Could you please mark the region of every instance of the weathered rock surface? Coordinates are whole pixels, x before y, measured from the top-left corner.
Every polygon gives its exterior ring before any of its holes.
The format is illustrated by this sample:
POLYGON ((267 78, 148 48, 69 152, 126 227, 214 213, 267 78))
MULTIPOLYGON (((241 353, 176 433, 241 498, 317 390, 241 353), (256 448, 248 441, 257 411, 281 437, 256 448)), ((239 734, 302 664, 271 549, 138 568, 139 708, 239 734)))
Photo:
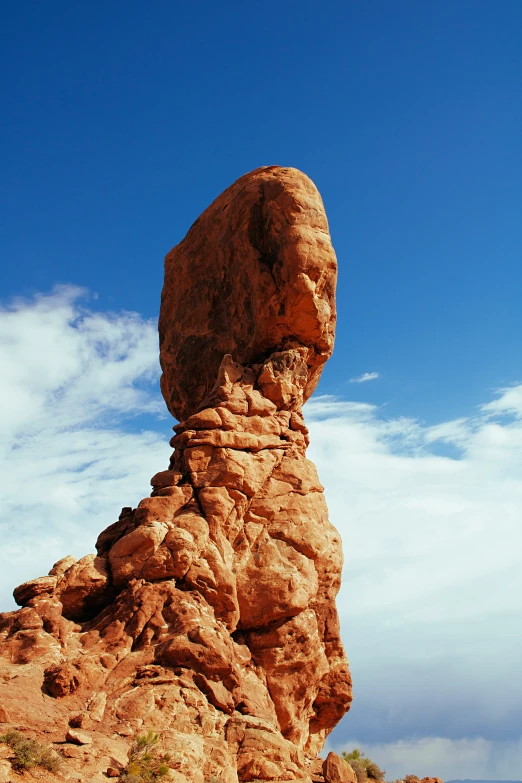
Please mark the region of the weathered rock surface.
POLYGON ((354 771, 348 762, 341 757, 331 751, 323 763, 322 770, 325 783, 357 783, 357 778, 354 771))
POLYGON ((311 181, 295 170, 272 167, 244 176, 215 201, 190 230, 185 240, 168 256, 160 322, 164 393, 171 411, 185 420, 176 426, 170 465, 151 479, 153 492, 134 509, 124 508, 119 519, 97 538, 97 555, 59 560, 48 575, 19 586, 14 592, 21 609, 0 615, 0 683, 4 722, 0 727, 28 727, 47 742, 66 743, 64 754, 80 780, 104 780, 108 769, 121 770, 134 735, 153 727, 174 759, 175 783, 203 783, 214 776, 224 782, 309 780, 326 736, 350 707, 351 681, 340 637, 335 600, 340 584, 342 560, 340 537, 329 521, 323 491, 313 464, 305 457, 308 435, 300 407, 313 389, 333 346, 335 262, 320 197, 311 181))
MULTIPOLYGON (((290 385, 296 387, 301 404, 314 390, 325 362, 332 353, 335 327, 335 289, 337 266, 321 197, 312 181, 296 169, 272 166, 259 169, 242 177, 221 194, 195 222, 182 242, 169 253, 165 260, 165 279, 159 324, 163 395, 173 415, 182 421, 195 412, 212 388, 223 356, 229 354, 243 365, 262 364, 272 353, 276 362, 292 361, 290 385), (277 352, 296 347, 297 354, 277 356, 277 352)), ((271 392, 280 396, 282 389, 272 390, 272 365, 267 365, 262 379, 265 395, 272 400, 271 392)), ((284 378, 278 366, 276 385, 284 385, 284 378)))

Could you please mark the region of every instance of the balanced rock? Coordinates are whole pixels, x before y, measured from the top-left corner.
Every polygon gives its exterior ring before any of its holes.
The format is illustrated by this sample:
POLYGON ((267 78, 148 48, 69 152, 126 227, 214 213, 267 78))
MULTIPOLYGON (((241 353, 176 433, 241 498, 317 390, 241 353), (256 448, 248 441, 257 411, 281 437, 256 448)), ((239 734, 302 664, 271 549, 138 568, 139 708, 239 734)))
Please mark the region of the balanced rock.
POLYGON ((340 537, 329 521, 322 488, 314 465, 305 457, 309 437, 300 407, 313 390, 333 346, 335 317, 334 296, 336 265, 321 200, 312 182, 297 170, 268 167, 242 177, 211 205, 167 258, 160 321, 163 393, 171 412, 180 419, 171 442, 174 449, 168 468, 152 477, 152 493, 133 509, 128 507, 97 539, 97 556, 60 560, 49 574, 15 589, 21 610, 0 614, 0 699, 11 722, 57 740, 88 726, 93 753, 67 761, 87 780, 122 765, 135 736, 151 729, 159 733, 164 748, 172 757, 177 783, 200 783, 213 777, 225 782, 310 780, 326 737, 351 705, 351 680, 340 636, 335 600, 340 584, 342 558, 340 537))
POLYGON ((262 364, 271 354, 293 347, 299 351, 299 376, 293 380, 303 385, 297 405, 310 396, 317 384, 323 366, 333 351, 335 324, 335 289, 337 266, 322 200, 313 182, 296 169, 272 166, 259 169, 242 177, 220 195, 195 222, 182 242, 167 255, 159 324, 163 395, 172 414, 181 421, 194 413, 211 390, 224 355, 229 354, 242 365, 262 364))

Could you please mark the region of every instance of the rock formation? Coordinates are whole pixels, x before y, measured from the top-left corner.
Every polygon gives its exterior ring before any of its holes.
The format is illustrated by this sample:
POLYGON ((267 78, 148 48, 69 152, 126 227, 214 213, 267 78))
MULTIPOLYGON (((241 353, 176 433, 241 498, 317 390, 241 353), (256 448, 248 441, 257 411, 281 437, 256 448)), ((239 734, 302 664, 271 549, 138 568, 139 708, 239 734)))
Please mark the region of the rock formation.
POLYGON ((340 585, 342 558, 339 535, 328 520, 323 491, 313 464, 305 456, 309 435, 300 409, 315 387, 324 364, 332 352, 334 335, 336 262, 321 198, 311 180, 294 169, 270 167, 251 172, 232 185, 198 218, 183 241, 167 255, 159 326, 163 393, 170 411, 178 418, 169 468, 152 477, 152 495, 128 509, 97 538, 97 555, 59 560, 47 575, 16 587, 14 596, 21 609, 0 615, 0 733, 8 727, 29 728, 34 735, 62 745, 75 780, 104 781, 106 769, 124 765, 132 737, 147 729, 157 730, 172 757, 175 782, 320 780, 330 767, 317 758, 326 737, 350 706, 351 683, 334 601, 340 585))

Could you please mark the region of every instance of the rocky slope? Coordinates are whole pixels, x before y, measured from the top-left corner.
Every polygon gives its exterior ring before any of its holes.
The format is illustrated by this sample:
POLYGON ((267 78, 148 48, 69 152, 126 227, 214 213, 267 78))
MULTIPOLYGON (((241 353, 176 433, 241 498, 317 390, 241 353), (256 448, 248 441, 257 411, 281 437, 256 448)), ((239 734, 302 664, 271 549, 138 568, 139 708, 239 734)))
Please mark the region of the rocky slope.
MULTIPOLYGON (((340 584, 342 557, 339 535, 329 522, 322 489, 314 465, 305 457, 308 435, 301 410, 334 346, 336 262, 320 197, 311 180, 296 170, 270 167, 247 174, 223 193, 194 224, 185 238, 167 257, 160 321, 162 388, 168 407, 182 422, 176 426, 170 466, 152 478, 152 493, 134 509, 124 508, 118 520, 98 536, 97 555, 60 560, 47 575, 15 588, 14 596, 21 609, 0 615, 0 733, 14 725, 63 748, 67 762, 59 776, 75 780, 105 780, 108 767, 123 768, 132 738, 147 728, 155 728, 173 759, 173 781, 202 783, 216 777, 224 783, 321 779, 323 772, 317 757, 329 732, 349 708, 352 684, 340 639, 335 600, 340 584)), ((352 770, 331 757, 330 767, 348 783, 352 770)))

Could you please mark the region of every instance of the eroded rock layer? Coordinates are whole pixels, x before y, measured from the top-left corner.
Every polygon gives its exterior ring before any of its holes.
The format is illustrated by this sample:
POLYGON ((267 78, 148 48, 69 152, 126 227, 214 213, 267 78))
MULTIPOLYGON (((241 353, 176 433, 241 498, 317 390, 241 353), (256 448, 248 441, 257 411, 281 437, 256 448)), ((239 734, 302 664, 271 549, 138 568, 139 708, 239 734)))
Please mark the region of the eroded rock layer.
POLYGON ((215 202, 189 232, 185 249, 167 257, 167 280, 162 304, 164 391, 172 410, 190 414, 175 429, 170 467, 152 478, 153 493, 134 509, 124 508, 119 519, 98 537, 97 555, 59 560, 48 575, 17 587, 14 596, 23 609, 0 615, 0 726, 26 727, 53 742, 64 742, 69 726, 87 733, 93 742, 68 756, 80 780, 103 780, 105 769, 123 767, 132 737, 153 727, 174 759, 173 781, 201 783, 214 777, 224 782, 311 780, 324 739, 350 706, 351 679, 340 639, 335 600, 340 584, 342 557, 339 535, 331 524, 315 467, 305 456, 309 436, 300 410, 332 348, 335 263, 320 199, 312 183, 296 170, 271 167, 243 177, 215 202), (214 327, 193 315, 212 348, 185 350, 184 360, 174 346, 186 346, 188 333, 173 298, 182 296, 208 304, 205 272, 216 273, 207 243, 213 241, 218 256, 227 240, 241 260, 244 232, 235 215, 252 215, 252 193, 259 191, 261 181, 263 196, 256 243, 263 245, 274 232, 272 279, 288 281, 263 300, 258 288, 265 272, 236 280, 236 304, 242 326, 246 299, 256 290, 255 319, 266 305, 266 324, 248 333, 249 344, 226 341, 235 311, 223 308, 223 327, 214 327), (169 281, 169 258, 177 258, 182 275, 193 276, 176 292, 169 281), (215 217, 217 206, 231 196, 231 222, 215 217), (314 306, 316 330, 299 332, 299 311, 311 319, 314 306), (295 304, 292 285, 299 278, 303 293, 303 310, 295 304), (271 333, 272 305, 277 294, 281 316, 271 333), (286 273, 285 258, 295 258, 296 277, 286 273), (200 268, 197 247, 206 247, 207 267, 200 268), (325 298, 329 299, 330 321, 321 320, 325 298), (180 365, 178 379, 165 351, 180 365), (300 201, 293 194, 310 194, 310 202, 300 201), (214 352, 219 349, 222 359, 214 369, 214 352), (196 261, 191 268, 183 253, 196 261), (311 226, 307 235, 306 208, 311 226))

